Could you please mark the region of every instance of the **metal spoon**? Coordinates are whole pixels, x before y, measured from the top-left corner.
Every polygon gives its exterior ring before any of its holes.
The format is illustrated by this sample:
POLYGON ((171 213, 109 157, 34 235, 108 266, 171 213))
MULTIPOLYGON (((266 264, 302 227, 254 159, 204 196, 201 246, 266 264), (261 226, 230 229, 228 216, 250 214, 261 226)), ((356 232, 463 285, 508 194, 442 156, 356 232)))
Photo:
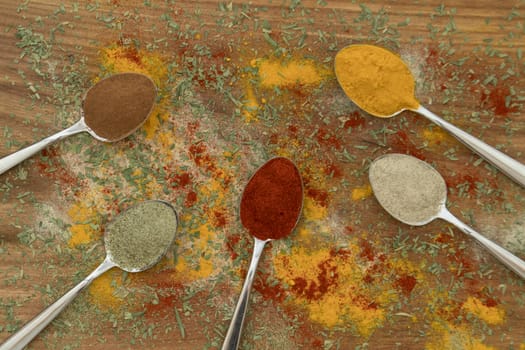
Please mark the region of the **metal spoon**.
POLYGON ((146 120, 153 108, 156 96, 156 88, 152 80, 143 74, 133 73, 119 73, 100 81, 88 90, 83 101, 83 106, 80 120, 71 126, 55 134, 0 159, 0 175, 55 142, 72 135, 82 132, 87 132, 97 140, 105 142, 115 142, 128 136, 141 126, 146 120), (117 136, 110 136, 99 124, 101 115, 114 114, 116 108, 123 110, 116 122, 123 121, 131 115, 135 117, 127 127, 122 127, 117 136), (112 91, 117 88, 126 86, 126 92, 119 95, 117 101, 109 101, 104 98, 108 96, 113 96, 112 91), (99 106, 96 116, 92 111, 95 105, 99 106), (148 105, 139 104, 140 100, 147 101, 148 105))
MULTIPOLYGON (((413 95, 415 84, 412 79, 410 87, 403 87, 411 90, 412 95, 408 101, 398 100, 400 108, 389 115, 384 115, 370 107, 364 108, 366 106, 370 106, 370 101, 360 100, 358 96, 350 89, 345 88, 341 76, 343 71, 347 71, 348 60, 355 60, 360 58, 351 56, 355 53, 357 54, 361 48, 377 51, 383 56, 385 52, 388 54, 388 59, 395 63, 398 70, 398 74, 411 74, 405 64, 399 56, 383 48, 371 45, 350 45, 340 50, 335 58, 335 71, 337 79, 346 94, 356 105, 370 114, 378 117, 385 118, 393 117, 405 110, 411 110, 422 115, 428 119, 449 132, 457 139, 501 171, 521 186, 525 187, 525 165, 517 161, 505 154, 473 136, 444 120, 421 105, 413 95)), ((378 76, 372 74, 362 81, 362 85, 375 86, 379 84, 386 86, 393 82, 387 81, 378 82, 378 76)), ((375 93, 384 95, 380 88, 371 93, 375 93)), ((399 98, 394 92, 391 98, 399 98)), ((374 96, 367 96, 367 98, 374 99, 374 96)))
POLYGON ((246 229, 251 233, 254 239, 254 248, 248 272, 226 336, 222 346, 222 350, 232 350, 237 349, 239 345, 251 289, 259 260, 262 254, 265 244, 275 239, 283 238, 291 233, 299 220, 303 201, 303 189, 302 180, 298 170, 294 164, 286 158, 278 157, 270 160, 258 169, 249 181, 243 193, 241 201, 241 220, 246 229), (279 170, 274 167, 278 165, 293 170, 295 179, 287 179, 287 184, 276 184, 276 190, 272 190, 271 198, 279 198, 274 202, 261 205, 262 201, 268 194, 271 179, 279 180, 279 170), (293 219, 279 234, 272 232, 263 232, 265 224, 270 223, 286 211, 292 211, 293 219), (284 205, 285 198, 292 198, 289 193, 293 193, 296 202, 292 204, 292 209, 284 205), (254 215, 258 223, 253 223, 245 217, 254 215), (272 214, 266 217, 262 217, 268 212, 272 214), (265 182, 268 186, 260 185, 265 182))
MULTIPOLYGON (((158 200, 150 200, 139 204, 127 210, 119 215, 106 229, 104 239, 106 247, 106 258, 97 268, 82 281, 70 290, 59 299, 45 309, 4 342, 0 347, 0 350, 21 350, 27 345, 51 322, 75 299, 77 295, 95 279, 107 271, 114 267, 118 267, 128 272, 138 272, 146 270, 156 264, 164 255, 173 242, 177 228, 178 221, 177 214, 172 205, 166 202, 158 200), (112 232, 112 227, 120 221, 125 220, 134 215, 138 208, 149 205, 159 205, 159 204, 167 207, 172 214, 173 225, 169 226, 172 236, 166 244, 165 249, 149 261, 145 262, 141 265, 131 266, 122 266, 117 263, 111 251, 107 249, 109 240, 116 234, 124 235, 128 232, 112 232)), ((141 223, 142 227, 153 224, 156 218, 148 217, 141 223)), ((160 207, 156 210, 161 210, 165 208, 160 207)))
POLYGON ((422 226, 438 218, 442 219, 454 225, 462 231, 476 240, 501 262, 525 280, 525 262, 502 247, 483 236, 451 214, 446 207, 447 188, 444 180, 436 169, 427 163, 409 155, 399 154, 387 154, 374 160, 369 169, 369 180, 375 196, 379 202, 388 213, 398 220, 409 225, 422 226), (425 186, 433 186, 433 191, 420 191, 425 186), (406 166, 401 167, 400 162, 406 166))

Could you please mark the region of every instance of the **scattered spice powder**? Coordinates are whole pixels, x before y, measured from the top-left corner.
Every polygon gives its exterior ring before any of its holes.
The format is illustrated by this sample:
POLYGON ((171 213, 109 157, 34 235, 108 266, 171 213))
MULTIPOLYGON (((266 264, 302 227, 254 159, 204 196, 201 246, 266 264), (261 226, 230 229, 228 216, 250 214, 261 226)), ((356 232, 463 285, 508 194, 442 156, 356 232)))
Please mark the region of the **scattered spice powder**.
POLYGON ((469 296, 463 305, 462 309, 470 313, 490 325, 495 325, 502 324, 505 319, 505 310, 500 308, 496 306, 487 306, 481 301, 477 298, 469 296))
POLYGON ((144 123, 149 115, 155 102, 156 94, 156 88, 151 79, 145 75, 133 73, 120 73, 109 77, 100 81, 87 92, 83 105, 84 117, 86 123, 91 130, 98 136, 109 141, 117 141, 129 135, 144 123))
POLYGON ((258 69, 258 75, 261 87, 268 88, 280 87, 284 88, 314 86, 318 86, 328 74, 327 70, 319 66, 315 61, 308 59, 291 59, 285 63, 281 60, 260 59, 255 62, 258 69))
POLYGON ((385 285, 384 291, 368 289, 367 284, 363 283, 364 272, 352 251, 359 251, 359 247, 350 242, 350 248, 335 250, 327 247, 312 249, 308 249, 304 247, 293 247, 290 253, 276 256, 273 262, 276 276, 286 284, 293 298, 288 299, 290 303, 305 308, 311 320, 328 328, 341 327, 353 329, 355 333, 367 338, 379 327, 383 324, 386 318, 386 311, 383 306, 392 302, 396 297, 395 293, 391 293, 385 285))
POLYGON ((159 201, 147 201, 132 207, 121 214, 107 226, 106 233, 106 247, 108 254, 119 267, 129 272, 140 271, 150 266, 160 258, 173 241, 177 226, 177 217, 175 211, 169 204, 159 201))
POLYGON ((381 117, 389 117, 405 109, 415 109, 419 108, 419 102, 414 98, 415 82, 410 71, 400 57, 388 50, 374 45, 351 45, 339 51, 335 58, 335 70, 336 76, 343 90, 356 105, 370 114, 381 117))
POLYGON ((463 325, 456 325, 449 323, 435 322, 431 323, 431 327, 433 332, 429 337, 431 340, 426 343, 424 348, 428 350, 456 349, 473 350, 494 350, 496 348, 483 344, 481 340, 474 336, 472 331, 463 325))
POLYGON ((352 200, 357 201, 365 199, 371 196, 372 194, 372 190, 371 185, 367 184, 360 187, 357 187, 352 190, 352 192, 351 196, 352 200))
POLYGON ((283 157, 277 157, 270 160, 257 170, 244 189, 241 201, 240 214, 242 223, 252 235, 262 240, 282 238, 290 233, 297 223, 303 205, 303 191, 301 175, 293 162, 283 157))

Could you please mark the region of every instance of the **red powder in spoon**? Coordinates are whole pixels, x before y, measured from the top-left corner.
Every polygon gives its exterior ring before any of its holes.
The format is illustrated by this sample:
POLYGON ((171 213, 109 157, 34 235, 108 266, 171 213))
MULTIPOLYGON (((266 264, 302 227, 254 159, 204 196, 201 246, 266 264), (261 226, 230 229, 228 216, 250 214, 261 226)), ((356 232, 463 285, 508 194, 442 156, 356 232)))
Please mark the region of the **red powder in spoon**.
POLYGON ((282 157, 270 159, 252 176, 243 192, 240 208, 241 221, 245 228, 255 237, 262 240, 283 238, 291 232, 297 223, 302 208, 303 198, 303 189, 301 176, 295 165, 289 160, 282 157))

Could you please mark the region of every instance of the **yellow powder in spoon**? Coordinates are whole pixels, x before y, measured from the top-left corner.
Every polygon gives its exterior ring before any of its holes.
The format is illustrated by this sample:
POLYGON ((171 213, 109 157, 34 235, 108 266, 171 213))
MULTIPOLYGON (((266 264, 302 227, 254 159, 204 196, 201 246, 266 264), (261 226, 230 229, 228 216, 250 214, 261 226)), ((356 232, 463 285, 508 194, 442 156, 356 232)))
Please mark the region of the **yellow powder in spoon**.
POLYGON ((415 109, 419 108, 419 102, 414 98, 415 83, 412 75, 408 68, 399 56, 381 47, 370 45, 351 45, 339 51, 335 58, 335 73, 340 85, 349 98, 360 108, 373 115, 380 117, 389 117, 405 109, 415 109))

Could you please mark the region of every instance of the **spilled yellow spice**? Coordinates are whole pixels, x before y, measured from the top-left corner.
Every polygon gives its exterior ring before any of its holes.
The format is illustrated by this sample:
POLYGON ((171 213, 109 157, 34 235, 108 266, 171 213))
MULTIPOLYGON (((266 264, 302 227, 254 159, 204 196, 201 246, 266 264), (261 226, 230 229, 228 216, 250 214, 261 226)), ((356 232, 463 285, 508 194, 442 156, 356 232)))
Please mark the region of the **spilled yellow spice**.
POLYGON ((445 323, 436 321, 432 323, 431 328, 433 333, 430 335, 431 341, 425 344, 425 350, 440 350, 447 349, 470 350, 494 350, 496 348, 483 344, 481 340, 474 337, 468 329, 462 326, 457 326, 447 322, 445 323))
POLYGON ((72 224, 69 230, 71 235, 68 244, 71 248, 79 247, 78 246, 89 243, 101 236, 102 232, 101 228, 99 227, 100 221, 100 215, 97 210, 96 205, 94 200, 90 199, 73 204, 67 212, 72 224))
POLYGON ((210 276, 214 273, 213 262, 216 258, 214 250, 209 247, 209 243, 215 239, 216 235, 215 231, 207 222, 198 227, 187 232, 188 237, 196 237, 192 242, 191 246, 187 247, 183 247, 190 252, 200 251, 200 256, 198 260, 196 259, 190 254, 179 253, 175 267, 175 271, 179 275, 175 278, 184 280, 193 281, 206 278, 210 276), (202 257, 207 255, 207 258, 202 257))
MULTIPOLYGON (((210 179, 209 182, 198 187, 199 197, 208 198, 213 202, 213 205, 205 209, 205 214, 201 219, 199 225, 187 232, 187 237, 191 237, 191 241, 187 242, 187 246, 179 247, 179 253, 175 269, 178 276, 175 278, 189 281, 193 281, 206 278, 216 273, 220 272, 220 267, 224 262, 221 256, 217 256, 217 250, 212 245, 217 239, 218 222, 215 214, 216 212, 225 213, 225 192, 227 189, 222 179, 228 176, 223 169, 218 169, 216 177, 210 179), (195 259, 195 252, 199 252, 200 255, 199 259, 195 259), (184 254, 184 250, 188 250, 189 254, 184 254)), ((190 220, 190 217, 186 217, 182 220, 190 220)))
POLYGON ((446 132, 443 129, 439 128, 426 128, 425 130, 424 128, 422 135, 429 145, 438 145, 449 142, 454 139, 446 132))
POLYGON ((371 186, 368 184, 363 186, 354 188, 351 195, 352 200, 357 201, 365 199, 371 196, 372 194, 372 190, 371 186))
POLYGON ((323 219, 327 217, 328 211, 326 207, 317 204, 315 200, 309 197, 305 197, 303 205, 303 215, 306 220, 314 221, 323 219))
POLYGON ((296 86, 300 87, 317 86, 329 75, 329 70, 318 65, 314 60, 308 59, 293 59, 289 60, 267 59, 259 59, 255 61, 258 68, 258 75, 261 87, 267 88, 282 87, 291 87, 296 86))
POLYGON ((498 325, 503 323, 505 319, 505 310, 498 307, 490 307, 485 305, 477 298, 469 296, 465 302, 462 307, 463 310, 470 313, 488 324, 493 325, 498 325))
POLYGON ((396 295, 388 292, 388 288, 367 289, 363 282, 364 272, 351 252, 358 252, 360 248, 352 244, 346 253, 336 253, 330 248, 325 248, 310 250, 301 246, 293 247, 290 253, 283 255, 275 255, 273 263, 276 277, 280 279, 289 286, 289 290, 295 296, 288 301, 306 309, 311 320, 329 328, 343 326, 352 329, 361 336, 367 338, 378 328, 382 326, 386 317, 386 306, 398 299, 396 295))
POLYGON ((88 289, 89 299, 103 309, 110 310, 115 310, 122 306, 125 300, 115 295, 118 287, 122 285, 122 272, 118 270, 114 269, 103 274, 92 282, 88 289))
POLYGON ((246 84, 245 95, 242 112, 244 116, 247 123, 252 122, 258 120, 257 115, 259 108, 259 104, 255 95, 253 87, 249 84, 246 84))
POLYGON ((318 86, 331 75, 331 71, 315 62, 314 60, 303 58, 283 59, 271 58, 257 58, 250 61, 250 68, 257 68, 257 73, 243 75, 244 81, 244 99, 242 108, 242 112, 246 122, 250 122, 257 121, 257 114, 261 107, 261 103, 265 103, 265 99, 257 96, 252 81, 257 80, 259 86, 265 89, 282 88, 314 88, 318 86))

